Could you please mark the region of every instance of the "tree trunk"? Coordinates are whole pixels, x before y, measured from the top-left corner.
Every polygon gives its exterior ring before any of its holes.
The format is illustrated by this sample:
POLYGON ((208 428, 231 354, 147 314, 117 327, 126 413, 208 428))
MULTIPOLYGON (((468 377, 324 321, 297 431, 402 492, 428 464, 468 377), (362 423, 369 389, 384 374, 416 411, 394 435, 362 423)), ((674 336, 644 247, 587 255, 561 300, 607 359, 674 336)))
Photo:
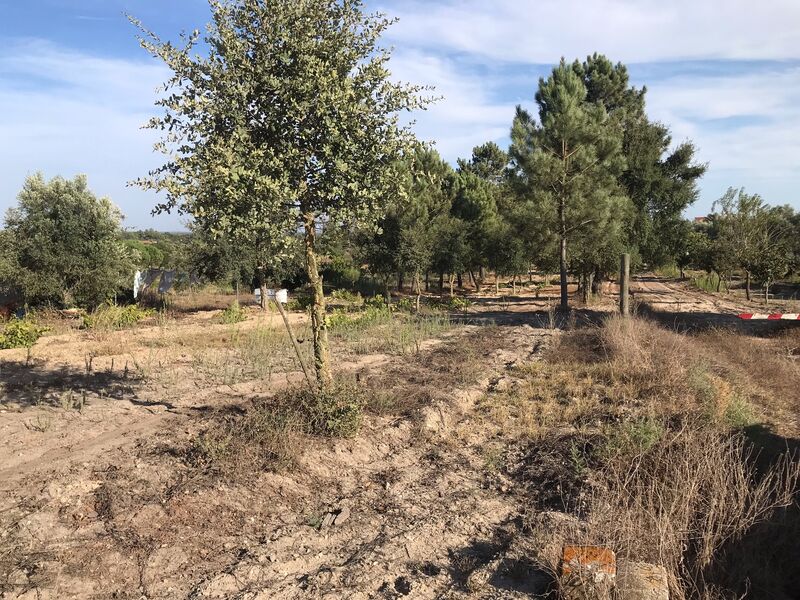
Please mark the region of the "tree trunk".
POLYGON ((385 301, 388 307, 391 305, 391 297, 390 282, 389 284, 390 278, 387 276, 384 281, 385 285, 385 295, 386 293, 385 301))
POLYGON ((716 292, 719 293, 721 290, 722 280, 722 276, 720 275, 718 275, 718 280, 716 288, 716 292))
POLYGON ((569 306, 567 271, 567 239, 566 210, 564 198, 562 198, 559 204, 560 236, 560 305, 563 310, 568 310, 569 306))
POLYGON ((496 275, 495 278, 495 294, 499 296, 500 293, 499 288, 499 279, 496 275))
POLYGON ((480 282, 475 276, 474 272, 470 269, 470 276, 472 280, 476 290, 476 293, 480 293, 481 289, 481 285, 480 282))
POLYGON ((439 277, 439 290, 440 294, 442 294, 444 290, 444 272, 440 270, 439 277))
POLYGON ((583 287, 582 292, 583 296, 582 299, 584 304, 588 304, 591 298, 592 293, 594 284, 594 272, 590 271, 583 275, 583 287))
POLYGON ((516 295, 517 291, 516 284, 516 275, 512 275, 512 294, 515 295, 516 295))
POLYGON ((421 278, 418 270, 415 274, 416 293, 415 304, 415 313, 419 313, 420 309, 421 289, 421 278))
POLYGON ((429 272, 430 271, 426 271, 425 276, 425 291, 428 292, 430 291, 429 272))
POLYGON ((322 277, 319 273, 316 251, 316 235, 314 214, 310 212, 303 212, 304 230, 304 240, 307 274, 312 293, 311 325, 313 342, 314 364, 317 381, 320 388, 327 387, 332 381, 326 317, 326 309, 322 277))
POLYGON ((402 293, 404 282, 404 275, 402 272, 398 272, 397 277, 398 277, 398 281, 397 288, 398 293, 402 293))
POLYGON ((449 282, 450 298, 454 297, 454 282, 455 278, 454 274, 450 273, 449 276, 449 282))
POLYGON ((261 295, 260 302, 260 306, 261 310, 266 311, 267 309, 267 288, 266 283, 262 281, 260 285, 260 291, 261 295))
POLYGON ((462 274, 459 272, 457 275, 458 288, 461 289, 463 289, 463 285, 462 274))
POLYGON ((768 280, 767 280, 764 285, 765 297, 765 304, 768 305, 769 303, 769 292, 770 284, 768 280))
POLYGON ((751 277, 750 273, 747 269, 745 272, 746 276, 746 298, 749 302, 751 299, 751 277))

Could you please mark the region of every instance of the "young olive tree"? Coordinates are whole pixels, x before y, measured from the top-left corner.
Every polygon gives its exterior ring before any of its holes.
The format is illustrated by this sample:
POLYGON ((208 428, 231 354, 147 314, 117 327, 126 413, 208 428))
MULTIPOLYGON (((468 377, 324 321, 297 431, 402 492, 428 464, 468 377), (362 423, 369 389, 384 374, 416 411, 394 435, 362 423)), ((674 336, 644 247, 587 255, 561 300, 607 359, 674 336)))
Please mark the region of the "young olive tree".
POLYGON ((422 88, 391 82, 388 69, 389 51, 379 46, 379 37, 392 22, 379 14, 364 14, 361 0, 210 0, 213 18, 204 35, 195 30, 179 48, 141 27, 141 45, 174 72, 165 86, 165 94, 157 103, 165 111, 148 125, 164 134, 158 149, 168 157, 164 165, 136 183, 164 194, 166 198, 155 210, 188 212, 204 228, 266 249, 262 255, 280 262, 298 230, 303 236, 306 271, 313 297, 311 319, 315 367, 318 385, 324 388, 332 379, 328 345, 323 285, 318 266, 318 234, 321 226, 365 226, 379 218, 395 179, 394 165, 414 140, 409 128, 400 124, 400 112, 421 108, 430 100, 421 96, 422 88))

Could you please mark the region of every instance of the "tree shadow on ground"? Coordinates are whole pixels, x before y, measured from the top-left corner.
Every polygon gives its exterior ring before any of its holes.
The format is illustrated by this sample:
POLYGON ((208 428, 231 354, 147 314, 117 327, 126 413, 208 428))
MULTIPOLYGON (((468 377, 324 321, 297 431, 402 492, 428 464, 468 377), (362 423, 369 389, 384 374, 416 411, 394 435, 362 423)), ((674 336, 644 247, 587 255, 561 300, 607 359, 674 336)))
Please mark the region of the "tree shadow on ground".
POLYGON ((653 310, 645 302, 637 306, 637 314, 646 317, 671 330, 682 333, 690 333, 701 332, 713 329, 723 329, 746 335, 757 337, 768 337, 779 334, 785 331, 800 327, 800 321, 788 321, 747 320, 741 319, 736 315, 728 313, 653 310))
POLYGON ((611 313, 607 310, 600 310, 587 307, 573 307, 567 312, 559 311, 556 298, 541 297, 537 299, 528 297, 508 296, 501 298, 474 298, 473 303, 477 307, 451 316, 454 321, 462 324, 483 325, 504 325, 511 326, 528 325, 536 329, 570 329, 600 324, 611 313))
POLYGON ((47 368, 43 362, 35 360, 24 362, 0 362, 0 403, 7 402, 23 406, 62 406, 65 402, 78 403, 87 395, 97 396, 119 400, 138 401, 137 388, 141 385, 143 380, 126 366, 113 370, 94 370, 89 367, 82 369, 66 366, 55 368, 47 368))
POLYGON ((470 591, 477 585, 486 585, 493 589, 540 597, 545 597, 556 589, 553 576, 526 556, 517 556, 517 552, 512 547, 514 539, 518 536, 521 525, 518 519, 500 526, 489 539, 476 539, 463 548, 453 549, 449 552, 449 568, 452 579, 458 587, 470 591))

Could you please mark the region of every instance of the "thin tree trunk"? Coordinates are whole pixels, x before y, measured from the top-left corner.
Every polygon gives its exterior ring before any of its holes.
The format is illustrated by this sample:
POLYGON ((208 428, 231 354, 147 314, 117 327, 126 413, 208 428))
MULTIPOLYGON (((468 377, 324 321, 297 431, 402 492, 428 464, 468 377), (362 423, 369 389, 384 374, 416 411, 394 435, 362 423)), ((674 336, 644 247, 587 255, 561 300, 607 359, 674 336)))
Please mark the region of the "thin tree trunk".
POLYGON ((313 340, 314 364, 317 381, 320 388, 327 387, 332 381, 326 317, 326 310, 322 276, 319 274, 316 250, 316 235, 314 214, 310 212, 303 212, 304 230, 304 241, 306 260, 307 274, 312 293, 311 327, 313 340))
POLYGON ((398 275, 398 280, 397 289, 398 293, 402 293, 403 288, 404 284, 404 275, 402 272, 398 272, 397 277, 398 275))
POLYGON ((415 309, 418 314, 420 310, 421 288, 421 280, 419 270, 415 274, 415 279, 417 294, 416 292, 415 309))
POLYGON ((517 291, 516 284, 516 275, 512 275, 512 294, 515 295, 516 295, 517 291))
POLYGON ((473 270, 470 270, 469 273, 476 290, 477 293, 480 293, 481 287, 479 282, 475 275, 473 270))
POLYGON ((592 289, 592 294, 596 296, 603 296, 602 286, 602 282, 603 276, 599 269, 595 269, 594 273, 593 273, 591 289, 592 289))
POLYGON ((430 271, 426 271, 425 276, 425 291, 428 292, 430 291, 429 272, 430 271))
POLYGON ((751 276, 749 270, 745 270, 746 276, 746 298, 749 302, 751 299, 751 276))
POLYGON ((559 204, 560 236, 560 305, 563 310, 568 310, 569 306, 567 271, 567 233, 565 203, 563 197, 559 204))
POLYGON ((462 274, 459 272, 457 275, 458 288, 461 289, 463 289, 463 285, 462 274))
POLYGON ((260 291, 261 295, 260 300, 260 306, 261 310, 266 311, 267 309, 267 290, 266 283, 262 281, 260 285, 260 291))
POLYGON ((454 282, 455 278, 454 274, 450 273, 449 276, 449 282, 450 298, 454 297, 454 282))
POLYGON ((769 303, 769 291, 770 285, 768 280, 764 285, 765 293, 765 304, 768 305, 769 303))
POLYGON ((500 293, 499 288, 499 279, 496 275, 495 278, 495 294, 499 296, 500 293))
POLYGON ((444 272, 440 270, 439 277, 439 290, 440 294, 442 294, 444 290, 444 272))
POLYGON ((385 301, 388 307, 391 305, 391 295, 390 282, 389 284, 390 278, 387 276, 384 281, 385 285, 385 295, 386 293, 385 301))

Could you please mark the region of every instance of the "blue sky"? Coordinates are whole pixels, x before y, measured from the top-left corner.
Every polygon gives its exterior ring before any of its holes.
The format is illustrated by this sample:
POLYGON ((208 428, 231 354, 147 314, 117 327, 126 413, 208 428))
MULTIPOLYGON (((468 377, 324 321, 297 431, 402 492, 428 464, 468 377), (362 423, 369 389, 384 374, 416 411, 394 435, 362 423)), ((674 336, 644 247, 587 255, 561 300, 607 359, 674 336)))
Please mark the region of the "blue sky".
MULTIPOLYGON (((434 85, 444 100, 416 117, 418 138, 433 141, 447 160, 469 155, 473 146, 491 139, 505 146, 515 105, 532 105, 537 81, 562 55, 570 60, 597 51, 628 65, 635 85, 648 85, 648 113, 671 127, 675 143, 691 138, 710 169, 701 184, 701 198, 687 216, 704 214, 729 185, 760 193, 770 203, 800 205, 800 4, 795 0, 673 0, 669 2, 650 0, 367 0, 369 9, 379 9, 399 18, 386 39, 395 49, 391 70, 398 79, 434 85)), ((164 37, 175 37, 182 30, 200 28, 208 19, 207 0, 0 0, 0 212, 13 204, 26 176, 40 169, 47 176, 86 173, 94 192, 111 197, 125 212, 127 227, 181 228, 178 216, 150 216, 156 197, 125 184, 159 164, 160 157, 152 153, 153 135, 139 128, 154 112, 155 89, 168 74, 140 49, 124 13, 131 13, 164 37)))

